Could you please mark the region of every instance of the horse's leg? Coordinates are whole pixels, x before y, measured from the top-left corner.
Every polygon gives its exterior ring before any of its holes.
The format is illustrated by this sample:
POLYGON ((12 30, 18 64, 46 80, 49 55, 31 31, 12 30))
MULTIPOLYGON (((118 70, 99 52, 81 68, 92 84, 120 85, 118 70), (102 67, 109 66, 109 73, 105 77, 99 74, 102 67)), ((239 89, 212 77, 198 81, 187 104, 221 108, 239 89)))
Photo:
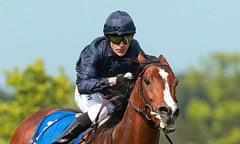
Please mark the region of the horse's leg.
POLYGON ((17 128, 16 129, 10 141, 10 144, 27 144, 32 137, 38 124, 42 119, 42 118, 51 113, 57 111, 61 109, 55 108, 45 108, 47 109, 43 109, 29 116, 21 122, 17 128))

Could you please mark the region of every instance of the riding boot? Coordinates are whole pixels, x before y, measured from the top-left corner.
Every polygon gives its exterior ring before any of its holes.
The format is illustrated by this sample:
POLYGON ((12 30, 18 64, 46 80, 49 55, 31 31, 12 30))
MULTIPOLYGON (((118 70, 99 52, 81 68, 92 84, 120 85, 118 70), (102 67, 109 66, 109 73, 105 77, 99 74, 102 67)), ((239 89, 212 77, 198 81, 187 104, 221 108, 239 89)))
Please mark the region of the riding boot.
POLYGON ((74 122, 69 126, 68 127, 64 132, 53 144, 68 144, 82 132, 84 131, 91 126, 91 122, 92 123, 88 115, 88 113, 83 113, 82 115, 78 116, 74 122))

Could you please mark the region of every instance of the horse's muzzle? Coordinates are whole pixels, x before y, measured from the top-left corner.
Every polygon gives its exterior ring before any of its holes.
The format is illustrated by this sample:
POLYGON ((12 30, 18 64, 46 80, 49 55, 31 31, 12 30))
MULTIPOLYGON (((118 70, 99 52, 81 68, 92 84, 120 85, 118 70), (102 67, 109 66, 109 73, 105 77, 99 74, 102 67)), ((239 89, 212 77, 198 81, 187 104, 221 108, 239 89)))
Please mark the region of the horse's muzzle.
POLYGON ((177 108, 174 110, 173 111, 171 107, 163 106, 159 108, 160 120, 160 128, 162 128, 165 134, 166 133, 174 132, 176 129, 175 121, 177 117, 178 117, 180 112, 179 108, 177 108))

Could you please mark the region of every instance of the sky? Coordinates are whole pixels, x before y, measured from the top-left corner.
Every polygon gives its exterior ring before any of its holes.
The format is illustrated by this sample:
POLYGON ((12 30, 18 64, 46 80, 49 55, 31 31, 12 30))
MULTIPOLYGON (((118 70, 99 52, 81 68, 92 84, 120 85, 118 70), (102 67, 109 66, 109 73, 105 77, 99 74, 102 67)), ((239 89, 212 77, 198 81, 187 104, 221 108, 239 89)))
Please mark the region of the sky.
POLYGON ((202 58, 206 58, 209 54, 217 52, 240 53, 240 17, 240 0, 153 0, 149 1, 129 0, 70 0, 0 0, 0 87, 5 87, 5 77, 2 72, 3 69, 10 71, 16 68, 23 70, 27 65, 32 64, 38 58, 43 59, 46 71, 52 75, 58 75, 58 70, 59 66, 64 67, 66 73, 70 80, 75 81, 75 65, 81 51, 88 44, 97 37, 103 35, 103 26, 107 17, 115 10, 123 10, 128 12, 134 20, 137 30, 135 37, 139 42, 143 50, 148 54, 158 56, 162 54, 167 58, 175 73, 185 72, 189 67, 198 66, 202 58))

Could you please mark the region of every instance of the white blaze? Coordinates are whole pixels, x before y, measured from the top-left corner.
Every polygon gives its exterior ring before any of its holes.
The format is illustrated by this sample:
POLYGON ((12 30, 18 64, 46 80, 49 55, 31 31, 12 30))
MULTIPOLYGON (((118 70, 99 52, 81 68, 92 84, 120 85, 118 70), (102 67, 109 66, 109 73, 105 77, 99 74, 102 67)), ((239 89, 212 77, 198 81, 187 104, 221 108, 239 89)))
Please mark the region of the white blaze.
POLYGON ((168 78, 168 73, 163 69, 159 68, 159 73, 161 77, 165 80, 165 84, 164 95, 164 99, 167 105, 167 106, 171 107, 174 112, 177 108, 176 104, 171 95, 169 85, 167 80, 168 78))

